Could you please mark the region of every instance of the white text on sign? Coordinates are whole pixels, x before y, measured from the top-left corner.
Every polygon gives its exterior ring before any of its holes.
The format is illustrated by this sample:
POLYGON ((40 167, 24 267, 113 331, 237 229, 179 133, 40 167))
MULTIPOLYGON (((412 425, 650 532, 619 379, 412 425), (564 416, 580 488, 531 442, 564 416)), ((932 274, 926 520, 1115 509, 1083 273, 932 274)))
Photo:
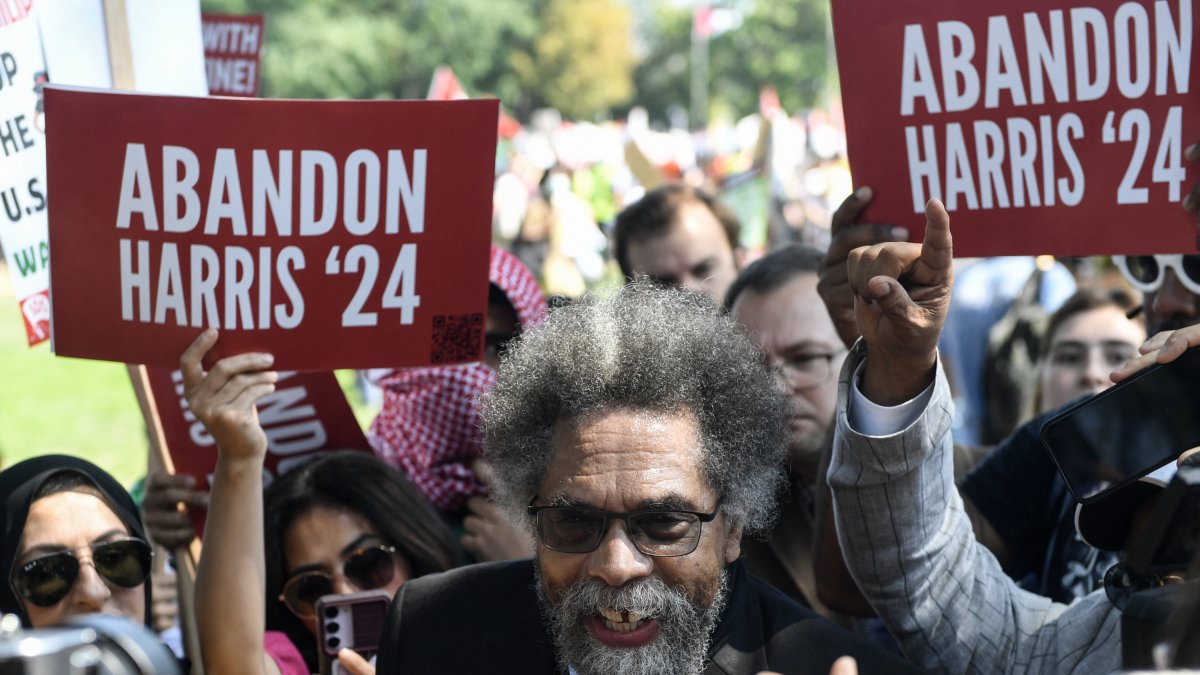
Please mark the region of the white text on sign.
MULTIPOLYGON (((961 21, 938 21, 934 39, 920 23, 904 26, 900 115, 947 114, 1005 106, 1020 107, 1095 101, 1114 91, 1127 100, 1188 94, 1193 48, 1192 0, 1169 1, 1159 0, 1151 6, 1128 1, 1109 11, 1088 7, 1024 13, 1017 28, 1024 35, 1025 53, 1017 53, 1009 17, 992 15, 987 22, 982 69, 976 66, 976 31, 961 21), (931 48, 939 55, 940 71, 932 68, 931 48)), ((1165 183, 1165 198, 1176 202, 1186 174, 1182 164, 1181 111, 1174 107, 1164 120, 1151 120, 1143 110, 1132 109, 1110 112, 1103 129, 1087 129, 1076 113, 1013 116, 998 123, 990 120, 905 127, 913 212, 921 212, 930 197, 942 199, 951 211, 961 205, 971 209, 1080 204, 1086 187, 1085 173, 1072 144, 1100 134, 1104 143, 1131 143, 1131 158, 1117 197, 1120 204, 1145 203, 1150 199, 1146 183, 1165 183), (1149 177, 1142 175, 1148 154, 1153 151, 1149 177), (1068 176, 1055 176, 1055 165, 1065 165, 1068 176)))
MULTIPOLYGON (((428 152, 414 149, 409 160, 401 150, 388 150, 383 156, 368 149, 353 150, 341 161, 323 150, 280 150, 273 159, 265 150, 251 150, 249 182, 239 172, 238 154, 231 148, 217 148, 203 184, 199 157, 187 147, 161 146, 161 174, 157 191, 145 144, 129 143, 126 147, 116 228, 135 232, 259 238, 264 245, 254 247, 151 240, 145 236, 119 239, 122 320, 134 322, 231 329, 297 328, 304 319, 305 301, 294 273, 307 267, 304 252, 298 245, 285 245, 281 238, 322 237, 339 226, 354 237, 402 234, 401 212, 405 231, 411 235, 424 233, 428 152), (271 297, 276 282, 282 290, 284 298, 271 297), (242 186, 249 186, 249 210, 242 186)), ((358 274, 360 283, 342 315, 343 327, 378 325, 378 313, 365 308, 374 296, 382 265, 375 246, 365 243, 350 246, 343 259, 338 245, 331 246, 325 262, 325 274, 358 274)), ((417 243, 405 243, 388 271, 377 301, 382 308, 398 310, 400 325, 410 325, 421 298, 415 292, 417 243)))

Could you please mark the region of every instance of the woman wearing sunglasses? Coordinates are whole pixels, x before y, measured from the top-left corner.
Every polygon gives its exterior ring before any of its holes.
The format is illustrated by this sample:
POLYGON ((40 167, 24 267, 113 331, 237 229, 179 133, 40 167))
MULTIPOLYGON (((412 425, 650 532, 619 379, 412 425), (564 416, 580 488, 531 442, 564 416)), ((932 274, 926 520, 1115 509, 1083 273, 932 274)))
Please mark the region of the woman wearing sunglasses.
POLYGON ((55 625, 73 616, 92 613, 116 615, 150 625, 151 591, 149 580, 152 554, 134 503, 128 492, 104 470, 84 460, 68 456, 52 455, 29 459, 0 472, 0 523, 4 529, 0 547, 0 613, 18 614, 24 626, 35 628, 55 625))
MULTIPOLYGON (((265 354, 243 354, 222 359, 205 373, 200 361, 217 340, 216 330, 203 332, 180 359, 190 409, 205 424, 220 450, 213 476, 202 554, 196 582, 197 616, 206 671, 220 673, 292 675, 294 667, 272 656, 287 653, 263 641, 264 630, 281 631, 303 653, 308 672, 316 671, 315 603, 321 596, 377 589, 393 594, 408 578, 451 568, 455 558, 452 534, 441 518, 400 473, 372 455, 356 452, 331 453, 284 473, 263 493, 263 465, 267 441, 253 404, 274 390, 275 373, 269 372, 271 357, 265 354)), ((343 650, 339 662, 353 674, 374 672, 356 653, 343 650)))

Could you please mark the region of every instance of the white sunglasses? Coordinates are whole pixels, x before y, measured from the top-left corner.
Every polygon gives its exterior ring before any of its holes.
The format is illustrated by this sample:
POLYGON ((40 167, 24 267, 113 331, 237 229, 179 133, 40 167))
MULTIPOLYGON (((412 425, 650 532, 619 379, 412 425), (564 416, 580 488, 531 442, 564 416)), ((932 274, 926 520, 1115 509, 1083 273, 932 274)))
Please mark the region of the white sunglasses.
POLYGON ((1161 288, 1165 278, 1166 270, 1173 270, 1180 283, 1191 293, 1200 295, 1200 255, 1165 254, 1138 256, 1113 256, 1113 261, 1132 287, 1144 293, 1155 292, 1161 288))

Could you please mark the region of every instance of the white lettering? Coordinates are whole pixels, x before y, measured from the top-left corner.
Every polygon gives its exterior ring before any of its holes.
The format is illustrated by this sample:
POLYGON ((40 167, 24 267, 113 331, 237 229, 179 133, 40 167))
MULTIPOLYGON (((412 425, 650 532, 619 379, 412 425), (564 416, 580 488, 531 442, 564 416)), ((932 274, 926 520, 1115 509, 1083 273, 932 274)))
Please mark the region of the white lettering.
POLYGON ((926 46, 922 27, 917 24, 905 25, 904 34, 902 65, 901 115, 906 116, 913 115, 915 98, 923 98, 928 112, 932 114, 941 112, 941 106, 938 98, 935 81, 926 46))
POLYGON ((129 229, 132 213, 142 213, 144 228, 148 231, 158 231, 158 220, 153 198, 150 174, 144 145, 139 143, 128 143, 126 149, 116 227, 120 229, 129 229))

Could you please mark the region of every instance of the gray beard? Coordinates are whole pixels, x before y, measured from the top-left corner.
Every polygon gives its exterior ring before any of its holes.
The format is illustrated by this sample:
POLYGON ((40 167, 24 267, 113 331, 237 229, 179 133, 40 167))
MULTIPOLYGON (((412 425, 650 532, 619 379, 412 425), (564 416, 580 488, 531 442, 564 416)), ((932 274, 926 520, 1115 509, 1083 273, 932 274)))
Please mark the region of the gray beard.
POLYGON ((539 566, 535 565, 537 579, 536 588, 544 620, 553 642, 559 665, 565 671, 573 670, 578 675, 696 675, 703 670, 712 633, 720 618, 728 596, 728 573, 722 568, 718 587, 709 608, 700 607, 682 589, 669 587, 660 579, 652 577, 613 589, 600 580, 589 579, 575 583, 558 599, 547 598, 539 566), (653 641, 640 648, 611 647, 599 641, 587 627, 584 620, 602 607, 634 612, 658 620, 659 632, 653 641))

